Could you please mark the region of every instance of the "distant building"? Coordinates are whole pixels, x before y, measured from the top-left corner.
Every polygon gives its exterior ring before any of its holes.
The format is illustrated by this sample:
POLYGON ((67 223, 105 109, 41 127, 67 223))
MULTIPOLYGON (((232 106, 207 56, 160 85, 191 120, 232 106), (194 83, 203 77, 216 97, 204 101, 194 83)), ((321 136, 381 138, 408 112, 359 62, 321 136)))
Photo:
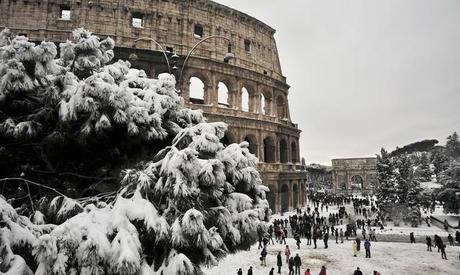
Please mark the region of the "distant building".
POLYGON ((354 158, 332 159, 332 173, 333 189, 335 193, 373 193, 378 184, 377 175, 377 159, 372 157, 373 158, 354 158))

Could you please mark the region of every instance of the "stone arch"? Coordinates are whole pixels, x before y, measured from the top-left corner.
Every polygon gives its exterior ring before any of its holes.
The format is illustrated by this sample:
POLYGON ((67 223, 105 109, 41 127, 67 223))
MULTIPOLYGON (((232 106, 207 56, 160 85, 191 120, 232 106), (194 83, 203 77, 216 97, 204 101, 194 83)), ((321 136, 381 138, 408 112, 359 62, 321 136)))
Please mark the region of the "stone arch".
POLYGON ((249 108, 250 105, 249 100, 249 91, 245 88, 247 87, 242 87, 241 92, 241 109, 242 111, 249 112, 250 109, 249 108))
POLYGON ((217 90, 218 102, 219 106, 224 107, 230 107, 229 100, 230 94, 228 86, 223 82, 219 82, 217 86, 217 90))
POLYGON ((249 143, 249 151, 253 154, 257 156, 258 154, 258 144, 257 139, 254 135, 250 134, 249 134, 244 138, 244 142, 245 141, 249 143))
POLYGON ((199 71, 191 71, 183 78, 187 80, 186 82, 188 86, 186 89, 188 93, 188 97, 190 102, 196 104, 209 104, 209 94, 208 90, 210 86, 210 79, 209 75, 205 72, 199 71), (195 92, 194 89, 198 89, 195 92))
POLYGON ((273 163, 276 161, 275 158, 275 145, 273 137, 269 136, 268 136, 263 139, 264 150, 264 162, 269 163, 273 163))
POLYGON ((270 190, 270 191, 266 193, 266 198, 269 204, 269 206, 273 214, 276 210, 276 194, 277 190, 274 185, 270 185, 268 186, 270 190))
POLYGON ((281 138, 279 141, 279 152, 280 162, 283 163, 287 163, 288 161, 288 144, 286 140, 287 139, 281 138))
POLYGON ((262 114, 267 115, 272 115, 272 95, 270 91, 268 90, 264 90, 260 93, 263 97, 263 99, 264 103, 262 109, 261 107, 262 114))
POLYGON ((298 151, 296 142, 294 141, 292 141, 291 144, 291 159, 292 163, 298 163, 299 161, 298 151))
POLYGON ((350 185, 350 189, 355 190, 363 190, 364 184, 363 177, 360 175, 353 175, 351 178, 350 185))
POLYGON ((281 212, 283 213, 288 211, 289 209, 289 190, 288 185, 287 183, 283 183, 280 190, 280 196, 281 204, 280 202, 281 208, 281 212))
POLYGON ((278 95, 276 99, 277 116, 282 119, 287 118, 287 110, 286 106, 287 102, 284 96, 282 95, 278 95))
POLYGON ((222 137, 221 141, 225 146, 227 146, 231 144, 236 142, 236 138, 235 137, 230 131, 226 131, 223 138, 222 137))
POLYGON ((299 202, 298 201, 299 192, 297 184, 294 184, 292 188, 293 190, 292 194, 293 198, 293 207, 295 208, 297 207, 299 202))
POLYGON ((203 81, 199 78, 194 76, 190 78, 189 92, 190 90, 190 100, 192 103, 199 104, 204 104, 205 102, 205 85, 203 81))

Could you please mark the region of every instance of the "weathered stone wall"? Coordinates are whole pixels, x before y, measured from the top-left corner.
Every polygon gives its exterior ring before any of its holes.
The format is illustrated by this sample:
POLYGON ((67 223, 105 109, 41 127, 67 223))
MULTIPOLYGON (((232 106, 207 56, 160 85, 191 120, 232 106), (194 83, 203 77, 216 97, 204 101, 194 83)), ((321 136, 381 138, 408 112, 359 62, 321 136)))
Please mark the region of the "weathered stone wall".
POLYGON ((275 30, 256 19, 236 10, 211 1, 201 0, 152 0, 148 1, 130 0, 0 0, 0 26, 9 28, 19 34, 27 35, 31 41, 50 40, 57 43, 70 39, 72 30, 79 27, 83 27, 102 37, 110 36, 116 41, 115 58, 130 59, 135 53, 136 59, 131 59, 133 66, 144 69, 150 77, 169 71, 161 48, 148 39, 153 38, 165 49, 177 53, 180 57, 178 63, 179 68, 183 65, 187 54, 203 38, 213 35, 223 36, 228 39, 216 38, 207 40, 198 46, 185 65, 183 74, 179 75, 179 70, 174 72, 180 83, 178 88, 186 106, 196 109, 202 109, 209 121, 225 121, 230 127, 224 142, 236 142, 249 141, 251 151, 258 156, 260 161, 259 168, 263 181, 271 190, 268 197, 274 211, 288 210, 300 206, 305 202, 306 176, 300 164, 299 137, 301 132, 291 120, 288 101, 289 86, 282 74, 274 36, 275 30), (192 78, 198 78, 203 84, 203 97, 199 99, 191 97, 190 84, 192 78), (219 87, 222 83, 226 86, 228 99, 223 104, 219 98, 219 87), (224 55, 228 50, 228 40, 231 41, 231 51, 236 56, 227 63, 222 62, 224 55), (243 90, 248 92, 248 110, 243 107, 243 90), (202 27, 203 32, 201 37, 197 37, 195 30, 196 25, 202 27), (133 26, 133 18, 141 21, 141 26, 133 26), (62 17, 62 10, 70 12, 70 17, 62 17), (245 43, 250 42, 249 50, 245 43))

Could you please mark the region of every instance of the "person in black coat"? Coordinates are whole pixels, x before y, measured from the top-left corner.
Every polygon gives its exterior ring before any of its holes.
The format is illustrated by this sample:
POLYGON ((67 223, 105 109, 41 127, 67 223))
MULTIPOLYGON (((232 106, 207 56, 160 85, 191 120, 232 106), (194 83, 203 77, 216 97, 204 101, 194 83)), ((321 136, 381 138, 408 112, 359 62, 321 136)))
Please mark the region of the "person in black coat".
POLYGON ((251 267, 250 265, 250 268, 248 270, 247 275, 253 275, 252 265, 251 267))
POLYGON ((426 237, 427 251, 432 251, 432 239, 428 236, 426 237))
POLYGON ((274 275, 274 268, 271 268, 270 273, 269 271, 269 275, 274 275))
POLYGON ((281 251, 279 251, 277 257, 278 275, 279 274, 281 274, 282 260, 281 251))
POLYGON ((294 261, 293 257, 290 257, 289 262, 288 260, 289 271, 289 275, 292 275, 290 274, 294 275, 294 261))
POLYGON ((354 271, 353 275, 363 275, 363 273, 361 272, 359 267, 356 267, 358 268, 354 271))
POLYGON ((411 243, 415 243, 415 239, 414 234, 412 231, 410 234, 410 241, 411 243))
POLYGON ((328 247, 328 242, 329 234, 326 232, 323 237, 323 243, 324 241, 325 249, 329 248, 328 247))
POLYGON ((237 275, 243 275, 242 269, 240 267, 238 271, 237 270, 237 275))
POLYGON ((298 252, 294 258, 295 274, 299 274, 300 275, 301 257, 300 259, 298 252))

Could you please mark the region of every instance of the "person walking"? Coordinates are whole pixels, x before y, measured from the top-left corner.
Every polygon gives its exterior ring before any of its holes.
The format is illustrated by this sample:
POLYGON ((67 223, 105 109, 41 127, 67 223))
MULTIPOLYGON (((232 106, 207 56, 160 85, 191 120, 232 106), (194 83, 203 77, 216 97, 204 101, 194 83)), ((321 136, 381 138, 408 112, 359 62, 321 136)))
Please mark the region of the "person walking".
POLYGON ((294 258, 295 274, 301 275, 300 273, 301 259, 298 253, 297 253, 295 257, 294 258))
POLYGON ((261 252, 261 264, 262 266, 266 266, 266 260, 267 252, 265 247, 264 247, 261 252))
POLYGON ((252 267, 251 265, 247 272, 247 275, 253 275, 253 272, 252 267))
POLYGON ((344 238, 343 230, 344 229, 340 228, 339 236, 340 236, 341 243, 343 243, 343 236, 344 238))
POLYGON ((354 257, 357 257, 357 244, 355 239, 352 243, 352 253, 354 257))
POLYGON ((277 257, 278 275, 279 274, 281 274, 282 260, 281 251, 279 251, 277 257))
POLYGON ((359 237, 357 238, 356 239, 357 251, 359 252, 360 251, 360 247, 361 241, 359 237))
POLYGON ((274 275, 274 268, 271 268, 271 269, 268 275, 274 275))
POLYGON ((288 265, 290 257, 291 253, 288 245, 286 245, 285 252, 286 262, 288 265))
POLYGON ((428 236, 426 237, 427 251, 430 251, 431 253, 432 249, 432 241, 431 237, 428 236))
POLYGON ((449 233, 448 238, 447 236, 450 246, 454 246, 454 239, 452 235, 450 234, 449 233))
POLYGON ((307 268, 304 274, 305 275, 312 275, 310 273, 310 269, 308 268, 307 268))
POLYGON ((441 244, 440 251, 441 249, 441 255, 442 259, 443 259, 447 260, 446 252, 445 250, 446 246, 445 244, 441 244))
POLYGON ((238 272, 237 270, 237 275, 243 275, 243 273, 242 268, 239 268, 238 272))
POLYGON ((336 244, 338 244, 338 239, 339 237, 338 230, 336 227, 335 232, 336 244))
POLYGON ((319 275, 328 275, 326 274, 326 270, 325 266, 322 266, 321 270, 320 271, 319 275))
POLYGON ((328 242, 329 234, 326 232, 323 237, 323 240, 325 248, 326 250, 328 247, 328 242))
POLYGON ((415 239, 414 234, 412 231, 410 234, 410 241, 412 243, 410 244, 415 243, 415 239))
POLYGON ((366 258, 371 258, 371 254, 370 250, 371 244, 369 241, 369 240, 366 239, 364 245, 366 256, 366 258))
POLYGON ((289 271, 289 275, 292 275, 290 274, 294 275, 294 261, 293 257, 290 257, 288 263, 289 271))
POLYGON ((354 272, 353 275, 363 275, 363 274, 358 266, 357 268, 354 272))

